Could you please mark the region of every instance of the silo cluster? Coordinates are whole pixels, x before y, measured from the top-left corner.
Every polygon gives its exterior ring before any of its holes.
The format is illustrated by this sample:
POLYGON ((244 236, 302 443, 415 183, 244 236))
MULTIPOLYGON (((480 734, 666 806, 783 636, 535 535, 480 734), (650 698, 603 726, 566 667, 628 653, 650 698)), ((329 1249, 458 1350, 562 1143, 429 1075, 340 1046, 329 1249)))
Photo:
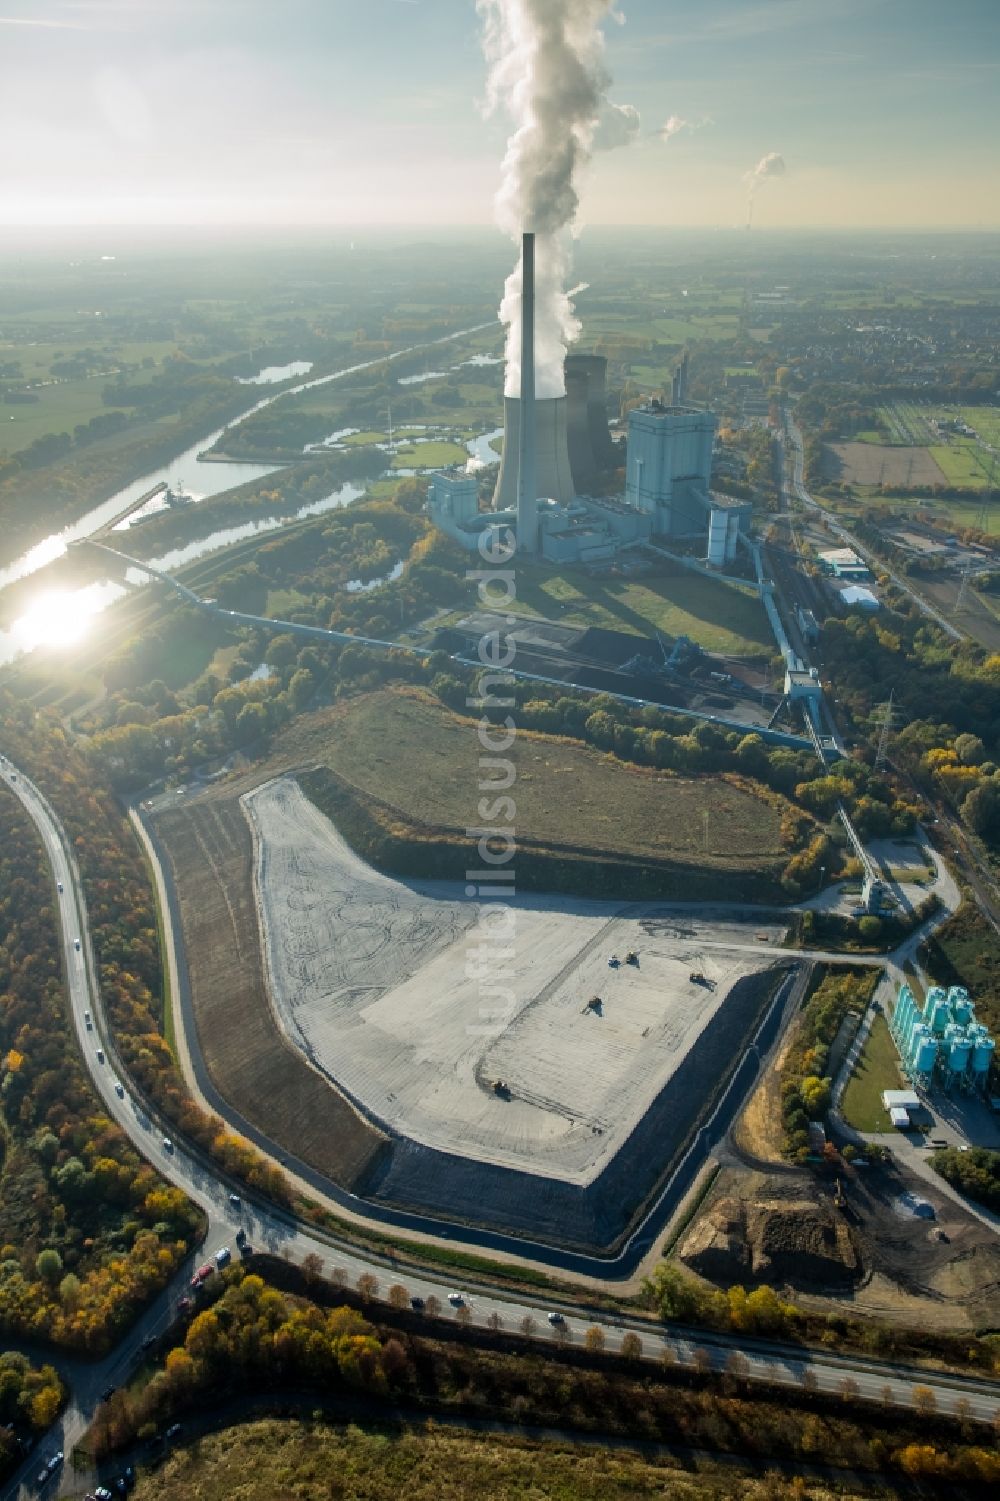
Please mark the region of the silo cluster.
POLYGON ((959 986, 930 988, 922 1010, 918 1005, 909 986, 900 987, 889 1028, 898 1049, 904 1074, 914 1083, 928 1087, 933 1081, 947 1090, 956 1089, 985 1093, 996 1043, 986 1027, 975 1019, 975 1009, 966 989, 959 986))

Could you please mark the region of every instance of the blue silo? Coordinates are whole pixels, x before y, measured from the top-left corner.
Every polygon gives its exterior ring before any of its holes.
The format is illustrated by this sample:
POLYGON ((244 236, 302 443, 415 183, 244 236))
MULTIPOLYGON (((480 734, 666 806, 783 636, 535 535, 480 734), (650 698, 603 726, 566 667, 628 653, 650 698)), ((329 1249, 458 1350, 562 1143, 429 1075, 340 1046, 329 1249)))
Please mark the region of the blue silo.
POLYGON ((971 1065, 971 1069, 978 1085, 984 1087, 996 1046, 995 1040, 987 1034, 978 1039, 973 1050, 971 1065))
POLYGON ((948 999, 954 1022, 964 1025, 969 1022, 973 1015, 973 1009, 966 988, 959 986, 953 986, 948 993, 948 999))
POLYGON ((970 1041, 962 1030, 951 1042, 948 1054, 948 1068, 952 1075, 957 1077, 963 1075, 967 1069, 972 1050, 970 1041))
POLYGON ((917 1045, 914 1061, 914 1067, 917 1074, 929 1078, 933 1071, 938 1051, 938 1041, 932 1036, 928 1035, 921 1038, 917 1045))

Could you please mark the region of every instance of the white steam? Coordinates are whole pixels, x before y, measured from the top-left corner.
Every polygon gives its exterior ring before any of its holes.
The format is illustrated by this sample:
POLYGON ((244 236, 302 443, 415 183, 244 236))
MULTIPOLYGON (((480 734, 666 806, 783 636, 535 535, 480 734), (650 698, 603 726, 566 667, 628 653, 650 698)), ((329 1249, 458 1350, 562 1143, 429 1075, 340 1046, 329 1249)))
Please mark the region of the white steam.
MULTIPOLYGON (((488 64, 487 106, 491 111, 502 106, 512 120, 496 203, 498 225, 516 242, 527 229, 535 233, 535 279, 536 395, 545 399, 564 394, 563 358, 567 347, 579 336, 580 326, 565 288, 569 264, 568 236, 578 213, 577 173, 595 149, 627 144, 638 136, 639 114, 629 106, 613 105, 605 96, 610 80, 603 66, 604 41, 599 24, 614 13, 613 0, 476 0, 484 24, 484 50, 488 64)), ((516 396, 520 389, 520 349, 521 269, 519 264, 507 281, 499 318, 506 324, 506 392, 516 396)))
POLYGON ((785 175, 787 168, 783 157, 778 152, 770 152, 760 159, 756 166, 744 174, 744 180, 748 186, 747 215, 747 229, 751 224, 755 194, 760 184, 767 179, 785 175))
POLYGON ((656 133, 661 140, 666 143, 674 136, 686 130, 692 130, 696 128, 694 123, 673 113, 656 133))

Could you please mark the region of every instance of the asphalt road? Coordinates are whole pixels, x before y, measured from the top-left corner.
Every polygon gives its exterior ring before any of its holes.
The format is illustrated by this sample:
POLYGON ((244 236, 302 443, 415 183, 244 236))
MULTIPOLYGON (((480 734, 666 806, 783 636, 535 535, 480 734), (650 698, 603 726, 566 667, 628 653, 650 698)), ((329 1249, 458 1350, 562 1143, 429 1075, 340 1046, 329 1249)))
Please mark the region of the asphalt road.
MULTIPOLYGON (((339 1246, 331 1259, 331 1244, 244 1193, 238 1218, 229 1203, 230 1187, 178 1138, 171 1149, 164 1145, 163 1131, 109 1060, 101 1064, 96 1051, 101 1047, 107 1060, 114 1058, 102 1011, 80 874, 67 839, 51 807, 22 771, 4 760, 0 770, 39 830, 55 881, 64 887, 57 900, 68 996, 77 1037, 95 1089, 107 1111, 131 1137, 141 1153, 206 1211, 209 1229, 197 1260, 208 1260, 222 1245, 233 1245, 236 1227, 242 1224, 252 1245, 298 1262, 314 1253, 354 1283, 363 1272, 375 1275, 383 1292, 392 1281, 404 1281, 408 1295, 439 1299, 445 1317, 459 1317, 459 1310, 448 1303, 449 1293, 458 1289, 474 1327, 490 1328, 495 1318, 505 1328, 530 1334, 546 1345, 553 1342, 545 1305, 532 1298, 513 1297, 487 1285, 449 1282, 406 1268, 394 1273, 384 1259, 339 1246), (119 1076, 125 1098, 119 1098, 114 1086, 119 1076), (88 1028, 84 1015, 90 1011, 94 1030, 88 1028)), ((683 1366, 706 1362, 720 1370, 735 1349, 744 1355, 748 1381, 800 1389, 806 1379, 820 1392, 841 1393, 846 1379, 854 1382, 861 1397, 905 1407, 912 1406, 914 1385, 930 1388, 941 1411, 964 1399, 973 1417, 994 1423, 1000 1414, 1000 1383, 846 1355, 656 1325, 561 1303, 566 1341, 581 1345, 588 1327, 600 1327, 607 1351, 619 1351, 623 1335, 633 1329, 642 1336, 642 1359, 660 1362, 666 1353, 683 1366)), ((142 1339, 171 1325, 191 1272, 189 1268, 161 1295, 109 1357, 92 1365, 65 1363, 72 1396, 66 1411, 4 1490, 3 1501, 46 1495, 81 1494, 95 1483, 94 1474, 64 1468, 59 1481, 39 1487, 36 1479, 47 1455, 60 1448, 68 1456, 84 1434, 106 1386, 123 1384, 142 1359, 142 1339)))

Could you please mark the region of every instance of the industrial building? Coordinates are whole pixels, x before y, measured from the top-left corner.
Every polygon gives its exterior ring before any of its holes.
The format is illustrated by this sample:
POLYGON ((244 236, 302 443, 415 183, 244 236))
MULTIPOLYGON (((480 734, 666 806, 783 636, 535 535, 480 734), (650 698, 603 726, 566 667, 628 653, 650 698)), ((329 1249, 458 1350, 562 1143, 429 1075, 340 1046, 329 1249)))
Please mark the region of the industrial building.
POLYGON ((868 567, 853 549, 845 547, 818 552, 818 559, 820 566, 824 572, 836 578, 853 582, 868 578, 870 574, 868 567))
POLYGON ((922 1010, 908 985, 902 984, 899 989, 889 1028, 899 1052, 903 1073, 915 1085, 928 1088, 934 1083, 948 1091, 957 1089, 985 1096, 996 1043, 986 1027, 975 1019, 975 1009, 966 989, 959 986, 930 988, 922 1010))
POLYGON ((536 399, 534 372, 534 236, 525 234, 522 244, 521 391, 504 399, 504 443, 491 511, 480 511, 476 481, 458 470, 432 475, 427 507, 433 522, 471 552, 481 545, 484 533, 513 529, 519 551, 557 563, 604 561, 655 536, 698 547, 709 566, 721 568, 734 560, 739 539, 748 532, 752 506, 711 492, 710 483, 716 421, 712 413, 685 404, 688 356, 684 355, 673 378, 671 407, 655 401, 630 411, 626 449, 611 439, 607 415, 606 359, 593 354, 569 354, 564 363, 565 395, 536 399), (608 495, 618 470, 625 468, 624 494, 608 495))

